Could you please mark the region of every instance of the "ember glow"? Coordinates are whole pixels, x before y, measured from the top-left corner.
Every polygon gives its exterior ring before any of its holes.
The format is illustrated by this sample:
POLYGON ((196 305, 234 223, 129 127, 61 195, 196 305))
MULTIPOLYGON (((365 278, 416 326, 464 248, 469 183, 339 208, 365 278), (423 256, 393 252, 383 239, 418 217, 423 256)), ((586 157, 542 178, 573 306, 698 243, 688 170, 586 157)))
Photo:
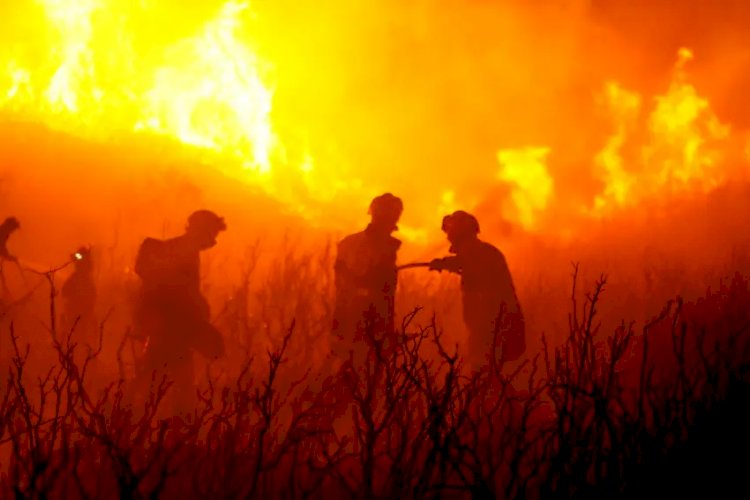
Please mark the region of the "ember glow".
MULTIPOLYGON (((326 221, 339 230, 354 227, 365 219, 364 211, 341 210, 382 191, 394 191, 408 199, 400 234, 407 240, 425 243, 437 236, 436 221, 450 208, 480 209, 484 216, 552 237, 559 231, 572 231, 581 221, 635 208, 643 200, 706 194, 748 166, 746 134, 717 116, 710 101, 691 79, 691 65, 703 56, 687 45, 673 53, 672 77, 655 91, 643 92, 610 76, 603 64, 587 78, 591 94, 575 103, 599 118, 582 129, 568 130, 565 125, 577 112, 560 99, 557 111, 511 110, 510 98, 496 98, 536 77, 522 56, 507 53, 514 45, 527 43, 521 29, 548 30, 549 58, 557 57, 551 45, 566 39, 588 15, 585 8, 572 9, 564 28, 539 27, 533 19, 550 17, 552 11, 527 12, 512 3, 484 10, 452 5, 466 15, 513 19, 521 28, 508 27, 490 39, 488 26, 480 27, 486 50, 480 57, 507 62, 501 71, 488 64, 485 76, 500 84, 494 92, 479 88, 480 81, 461 82, 466 93, 497 107, 496 121, 476 121, 467 110, 463 120, 481 124, 487 136, 480 148, 469 149, 474 129, 454 129, 436 122, 434 109, 445 98, 437 87, 419 91, 406 86, 399 98, 397 78, 409 57, 399 54, 387 60, 380 41, 362 41, 386 20, 365 22, 368 11, 353 8, 335 16, 322 10, 284 19, 269 3, 234 0, 188 9, 168 2, 104 0, 25 0, 5 8, 16 29, 4 38, 0 55, 0 108, 6 117, 39 123, 98 142, 117 141, 142 135, 156 135, 184 144, 195 156, 233 178, 258 187, 316 225, 326 221), (505 123, 509 120, 536 120, 537 133, 517 133, 505 123), (456 151, 441 158, 424 151, 437 141, 456 151), (357 37, 341 26, 346 15, 362 25, 363 35, 357 37), (353 83, 356 75, 364 80, 382 79, 382 86, 353 83), (575 147, 572 134, 597 138, 575 147), (342 64, 347 42, 358 56, 346 53, 347 64, 342 64), (566 179, 573 175, 580 183, 574 190, 566 179), (368 60, 364 70, 354 60, 368 60), (456 144, 443 142, 452 133, 456 144), (399 108, 400 98, 410 102, 399 108), (424 131, 431 126, 441 133, 424 131)), ((403 10, 404 19, 422 18, 423 25, 393 24, 394 40, 431 39, 448 13, 427 8, 403 10)), ((563 69, 549 68, 551 83, 538 79, 526 89, 548 101, 568 79, 579 79, 573 61, 580 53, 561 58, 563 69)), ((459 36, 465 28, 458 24, 434 50, 444 52, 446 70, 467 79, 475 68, 458 68, 458 52, 475 48, 459 36)), ((427 50, 414 53, 435 76, 440 65, 426 59, 427 50)), ((394 5, 377 11, 386 15, 394 5)))

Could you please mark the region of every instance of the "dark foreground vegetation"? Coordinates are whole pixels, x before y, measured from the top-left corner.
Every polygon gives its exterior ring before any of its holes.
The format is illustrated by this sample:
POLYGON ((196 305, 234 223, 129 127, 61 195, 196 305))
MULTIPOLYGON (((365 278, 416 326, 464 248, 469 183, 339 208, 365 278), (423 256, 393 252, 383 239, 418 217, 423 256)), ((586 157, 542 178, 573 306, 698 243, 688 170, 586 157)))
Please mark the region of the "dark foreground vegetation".
POLYGON ((57 359, 40 376, 28 374, 29 348, 13 326, 2 334, 10 338, 9 368, 0 385, 0 496, 7 498, 191 498, 346 497, 549 498, 683 497, 688 494, 723 498, 747 496, 750 435, 750 338, 750 289, 747 278, 739 275, 690 304, 675 298, 648 324, 622 323, 612 331, 604 330, 597 314, 600 301, 608 299, 604 278, 584 295, 573 290, 568 339, 553 346, 543 339, 541 352, 530 352, 524 363, 506 364, 500 360, 478 372, 468 371, 435 322, 417 309, 403 320, 400 342, 393 346, 370 337, 368 358, 353 368, 351 363, 325 363, 329 370, 305 370, 294 344, 307 341, 303 326, 291 320, 282 341, 262 358, 247 358, 230 382, 210 377, 197 391, 197 404, 192 414, 175 416, 166 411, 171 383, 155 377, 147 398, 134 397, 127 380, 116 382, 91 381, 98 354, 81 349, 71 332, 50 331, 57 359))

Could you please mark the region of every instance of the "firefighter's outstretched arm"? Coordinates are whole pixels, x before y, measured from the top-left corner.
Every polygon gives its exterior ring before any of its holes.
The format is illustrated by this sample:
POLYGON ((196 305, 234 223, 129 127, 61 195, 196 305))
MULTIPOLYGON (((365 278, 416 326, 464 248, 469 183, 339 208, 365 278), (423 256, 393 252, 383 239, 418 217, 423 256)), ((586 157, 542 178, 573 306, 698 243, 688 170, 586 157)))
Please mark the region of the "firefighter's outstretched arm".
POLYGON ((150 277, 161 270, 170 263, 158 255, 159 242, 150 238, 144 240, 139 249, 136 257, 135 270, 136 274, 142 278, 150 277))

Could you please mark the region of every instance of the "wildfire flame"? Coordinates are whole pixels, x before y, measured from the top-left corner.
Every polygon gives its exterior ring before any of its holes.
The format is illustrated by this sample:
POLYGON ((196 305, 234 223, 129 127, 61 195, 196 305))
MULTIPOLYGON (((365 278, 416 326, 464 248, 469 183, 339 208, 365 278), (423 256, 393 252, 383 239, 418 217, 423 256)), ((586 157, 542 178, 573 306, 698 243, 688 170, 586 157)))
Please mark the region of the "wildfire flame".
POLYGON ((55 49, 44 63, 11 59, 5 63, 10 81, 2 105, 20 113, 39 117, 51 125, 95 138, 102 138, 124 132, 147 131, 176 138, 184 143, 207 148, 241 158, 244 165, 265 172, 269 170, 274 138, 270 122, 272 92, 260 76, 262 64, 251 49, 237 34, 247 3, 227 2, 213 19, 208 20, 196 34, 167 45, 152 63, 137 53, 127 30, 128 12, 115 2, 103 0, 41 0, 41 6, 47 18, 47 33, 53 37, 55 49))
POLYGON ((513 185, 514 189, 510 200, 515 207, 510 208, 510 218, 516 219, 527 229, 533 229, 536 222, 537 213, 544 210, 553 191, 554 182, 548 171, 545 161, 550 149, 545 147, 539 148, 528 148, 520 150, 503 150, 498 153, 498 157, 501 167, 498 177, 502 180, 513 185))
MULTIPOLYGON (((260 57, 254 43, 255 11, 248 1, 230 0, 197 21, 173 30, 143 22, 143 16, 156 2, 127 2, 115 0, 39 0, 23 3, 18 19, 45 19, 32 27, 27 39, 14 41, 0 51, 0 109, 7 114, 24 117, 83 137, 105 141, 135 133, 163 135, 211 155, 212 161, 233 176, 258 185, 283 202, 312 218, 323 217, 309 202, 342 206, 356 197, 369 201, 369 197, 388 188, 390 179, 380 171, 359 171, 355 158, 331 154, 326 163, 309 152, 303 133, 289 135, 289 124, 282 130, 275 122, 274 64, 260 57)), ((589 177, 600 181, 598 190, 583 204, 585 217, 596 217, 616 210, 635 207, 642 200, 674 194, 704 193, 726 182, 730 174, 725 155, 733 131, 716 116, 709 101, 689 82, 687 66, 693 55, 689 49, 681 49, 667 91, 652 100, 614 81, 605 82, 598 102, 609 118, 612 134, 580 162, 590 167, 589 177)), ((420 207, 407 202, 401 234, 411 241, 427 241, 444 213, 493 204, 495 213, 529 231, 554 232, 561 207, 569 211, 563 180, 567 173, 555 160, 555 147, 534 140, 535 147, 503 147, 484 153, 497 170, 480 172, 488 185, 477 187, 477 182, 457 184, 437 176, 421 186, 420 207), (507 188, 508 197, 492 199, 493 189, 500 184, 507 188)), ((335 138, 318 148, 336 151, 335 138)), ((750 160, 750 147, 742 146, 744 161, 750 160)), ((475 175, 471 167, 463 175, 475 175)), ((396 193, 408 199, 411 193, 396 193)))
POLYGON ((142 107, 143 117, 136 125, 136 129, 143 129, 173 136, 188 144, 230 152, 246 160, 246 166, 257 168, 262 172, 269 171, 274 138, 270 122, 272 93, 258 75, 260 63, 250 48, 236 38, 240 14, 248 8, 247 4, 228 2, 221 10, 217 18, 207 23, 199 35, 182 41, 168 49, 166 53, 167 65, 157 68, 154 77, 154 85, 146 94, 142 107))
POLYGON ((695 88, 687 82, 685 64, 693 58, 692 52, 684 48, 679 51, 674 77, 666 93, 655 98, 655 106, 647 117, 645 134, 639 127, 644 127, 640 121, 644 112, 641 95, 622 88, 615 82, 609 82, 605 88, 604 99, 615 124, 615 132, 595 158, 595 162, 605 183, 604 190, 595 198, 595 209, 601 213, 612 206, 634 205, 646 198, 693 190, 706 192, 722 184, 726 179, 727 168, 722 163, 730 131, 729 126, 722 123, 713 112, 708 101, 700 96, 695 88), (630 137, 638 137, 639 132, 646 140, 625 152, 630 137))

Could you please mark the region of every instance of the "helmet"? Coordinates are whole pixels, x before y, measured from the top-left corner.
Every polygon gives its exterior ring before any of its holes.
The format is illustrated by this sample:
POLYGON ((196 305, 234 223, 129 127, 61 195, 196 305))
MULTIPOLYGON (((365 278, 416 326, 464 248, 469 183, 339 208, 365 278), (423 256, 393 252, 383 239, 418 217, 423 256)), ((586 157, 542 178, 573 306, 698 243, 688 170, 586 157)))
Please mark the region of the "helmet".
POLYGON ((222 231, 227 229, 224 219, 213 212, 208 210, 198 210, 191 214, 188 219, 188 231, 192 231, 196 230, 201 231, 222 231))
POLYGON ((72 258, 75 261, 81 261, 88 260, 91 254, 91 246, 81 246, 73 253, 72 258))
POLYGON ((476 236, 480 231, 479 224, 476 218, 472 215, 464 211, 459 210, 443 218, 441 229, 446 233, 461 234, 470 234, 476 236))
POLYGON ((0 226, 5 227, 7 227, 11 229, 18 229, 20 228, 20 224, 17 218, 11 216, 11 217, 6 218, 2 224, 0 226))
POLYGON ((401 199, 390 193, 385 193, 373 199, 370 205, 368 213, 375 219, 388 218, 397 219, 401 214, 403 210, 403 203, 401 199))

